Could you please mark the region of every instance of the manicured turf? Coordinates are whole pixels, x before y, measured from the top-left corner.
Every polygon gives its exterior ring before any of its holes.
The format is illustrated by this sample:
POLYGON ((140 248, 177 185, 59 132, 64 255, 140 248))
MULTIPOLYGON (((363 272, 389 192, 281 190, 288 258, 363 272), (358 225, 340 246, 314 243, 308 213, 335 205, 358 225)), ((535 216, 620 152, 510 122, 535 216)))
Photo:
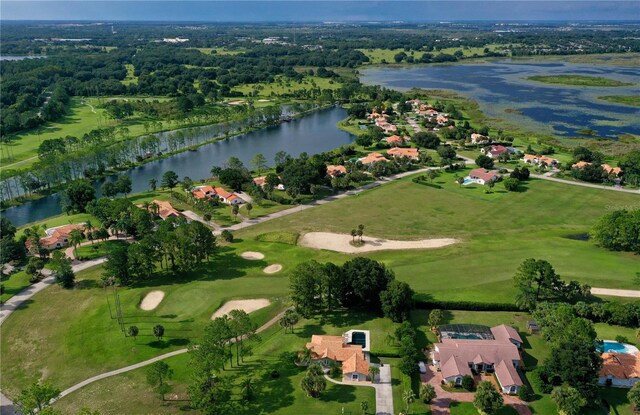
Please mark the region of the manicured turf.
POLYGON ((101 242, 95 242, 95 243, 79 247, 76 248, 76 258, 83 260, 90 260, 106 256, 110 250, 119 245, 127 245, 127 242, 123 240, 108 240, 101 242))
POLYGON ((529 80, 545 83, 578 86, 609 87, 614 87, 632 85, 632 84, 609 78, 592 76, 576 75, 537 75, 526 77, 529 80))
MULTIPOLYGON (((451 415, 478 415, 481 413, 474 407, 473 403, 467 402, 453 402, 450 406, 451 415)), ((517 415, 517 411, 512 407, 509 406, 505 406, 499 410, 495 415, 517 415)))
POLYGON ((248 84, 244 84, 236 87, 232 90, 240 92, 248 96, 252 96, 269 97, 283 95, 294 95, 301 91, 319 88, 320 90, 329 89, 334 90, 340 88, 342 84, 329 78, 322 78, 315 76, 307 76, 301 81, 294 80, 281 76, 276 76, 276 80, 270 83, 248 84))
POLYGON ((0 281, 4 288, 4 291, 0 297, 0 301, 4 303, 6 301, 22 290, 30 286, 29 277, 24 271, 19 271, 7 276, 3 276, 0 281))
POLYGON ((633 278, 637 269, 637 258, 634 254, 608 251, 573 236, 587 233, 593 223, 610 209, 637 203, 637 195, 615 194, 615 200, 610 192, 537 180, 525 184, 526 191, 508 194, 498 184, 491 194, 485 194, 481 185, 461 187, 454 183, 453 174, 446 174, 433 181, 444 188, 440 189, 417 185, 408 178, 354 196, 239 231, 237 236, 249 239, 266 232, 285 231, 303 234, 312 231, 347 233, 360 223, 365 224, 365 236, 395 239, 415 239, 445 237, 460 238, 460 243, 445 248, 423 251, 387 251, 366 255, 384 262, 393 269, 399 279, 409 282, 420 298, 442 300, 466 300, 496 302, 512 302, 515 295, 512 280, 515 271, 523 260, 530 257, 548 259, 564 279, 573 279, 596 286, 634 289, 633 278))

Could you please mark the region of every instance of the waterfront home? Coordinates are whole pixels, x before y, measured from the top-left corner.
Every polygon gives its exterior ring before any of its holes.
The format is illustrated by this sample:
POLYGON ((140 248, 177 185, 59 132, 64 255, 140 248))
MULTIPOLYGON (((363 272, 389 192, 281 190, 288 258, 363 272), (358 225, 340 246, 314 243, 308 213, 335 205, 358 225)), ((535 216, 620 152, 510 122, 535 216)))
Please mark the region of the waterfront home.
MULTIPOLYGON (((517 343, 521 345, 523 341, 515 330, 506 326, 502 325, 493 327, 477 337, 469 333, 455 333, 445 338, 441 338, 441 342, 434 344, 434 349, 431 355, 433 365, 440 371, 444 382, 460 386, 465 375, 472 376, 479 373, 494 373, 496 378, 503 393, 516 394, 523 384, 522 380, 517 370, 521 365, 521 359, 517 343)), ((460 326, 460 330, 464 331, 464 327, 460 326)))
MULTIPOLYGON (((69 236, 72 231, 77 229, 84 232, 84 223, 79 223, 77 224, 69 224, 47 229, 45 231, 46 236, 39 239, 42 248, 49 250, 65 247, 69 245, 69 236)), ((28 250, 32 247, 29 240, 25 244, 28 250)))
POLYGON ((213 187, 209 186, 198 186, 191 191, 192 195, 197 199, 203 199, 210 198, 215 196, 215 191, 213 187))
MULTIPOLYGON (((155 200, 149 203, 149 207, 154 205, 157 206, 157 216, 164 220, 165 220, 171 217, 179 217, 183 215, 178 211, 167 201, 155 200)), ((136 206, 143 209, 145 205, 141 205, 141 204, 136 206)))
POLYGON ((494 182, 499 179, 500 175, 494 171, 490 171, 483 168, 479 168, 472 170, 469 175, 464 179, 479 184, 484 185, 490 182, 494 182))
POLYGON ((611 353, 607 352, 602 354, 603 363, 599 375, 599 384, 608 386, 612 386, 630 388, 640 381, 640 359, 637 354, 617 353, 611 353))
POLYGON ((387 143, 388 144, 392 146, 398 146, 403 144, 404 143, 404 139, 401 137, 397 135, 393 135, 384 139, 387 143))
POLYGON ((357 160, 364 165, 371 165, 380 162, 388 162, 389 160, 384 157, 381 153, 375 152, 371 152, 373 153, 369 153, 366 157, 364 157, 357 160))
POLYGON ((311 361, 319 364, 328 370, 333 362, 341 363, 342 368, 343 380, 352 381, 368 381, 368 376, 370 355, 369 354, 370 348, 369 331, 363 330, 351 330, 339 336, 313 335, 310 342, 306 344, 306 348, 310 350, 311 354, 311 361))
MULTIPOLYGON (((619 167, 613 167, 608 164, 604 163, 600 167, 605 171, 607 175, 614 175, 617 177, 621 176, 623 172, 621 168, 619 167)), ((577 162, 572 165, 572 169, 581 169, 592 164, 591 162, 581 161, 577 162)))
POLYGON ((210 186, 198 186, 191 190, 191 194, 197 199, 204 199, 216 197, 226 204, 233 205, 244 203, 245 201, 233 192, 230 192, 223 188, 219 187, 214 188, 210 186))
POLYGON ((416 148, 405 148, 395 147, 388 150, 387 153, 392 156, 398 158, 402 157, 406 157, 413 160, 419 160, 419 150, 416 148))
POLYGON ((328 165, 327 168, 327 174, 332 177, 340 176, 346 174, 347 172, 346 167, 342 165, 328 165))

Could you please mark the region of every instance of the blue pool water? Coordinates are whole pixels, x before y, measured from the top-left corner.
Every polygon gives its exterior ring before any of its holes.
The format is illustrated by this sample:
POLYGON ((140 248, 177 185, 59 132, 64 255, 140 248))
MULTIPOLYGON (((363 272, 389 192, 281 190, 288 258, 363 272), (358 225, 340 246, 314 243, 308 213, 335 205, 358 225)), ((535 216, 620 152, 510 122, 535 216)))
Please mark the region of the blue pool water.
POLYGON ((463 185, 467 185, 473 183, 474 183, 474 181, 469 179, 464 179, 463 185))
POLYGON ((602 347, 601 345, 598 349, 603 352, 624 353, 630 353, 628 348, 627 348, 625 344, 617 342, 608 341, 604 341, 602 347))
POLYGON ((477 334, 471 333, 456 333, 450 336, 450 338, 455 339, 464 339, 481 340, 484 338, 483 337, 477 334))

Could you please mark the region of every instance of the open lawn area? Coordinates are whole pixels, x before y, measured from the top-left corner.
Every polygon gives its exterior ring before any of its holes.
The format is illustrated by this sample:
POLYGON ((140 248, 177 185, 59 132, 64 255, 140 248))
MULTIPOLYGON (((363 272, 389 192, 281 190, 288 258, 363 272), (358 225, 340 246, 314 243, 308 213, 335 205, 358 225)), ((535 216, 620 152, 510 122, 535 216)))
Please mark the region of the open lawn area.
MULTIPOLYGON (((467 402, 453 402, 450 406, 451 415, 478 415, 481 413, 474 407, 473 403, 467 402)), ((517 415, 517 411, 513 408, 509 406, 504 406, 494 415, 517 415)))
POLYGON ((76 248, 76 258, 83 260, 90 260, 106 256, 111 250, 120 245, 127 245, 127 242, 123 240, 109 240, 101 242, 95 242, 95 243, 79 247, 76 248))
POLYGON ((315 89, 317 88, 321 90, 328 89, 334 90, 340 88, 342 84, 329 78, 322 78, 315 76, 307 76, 301 81, 294 80, 281 76, 276 76, 275 81, 270 83, 248 84, 238 86, 232 89, 235 91, 241 92, 247 96, 251 96, 268 97, 284 95, 294 95, 299 91, 315 89))
POLYGON ((630 253, 610 252, 578 237, 589 232, 591 226, 598 218, 614 208, 637 203, 637 195, 617 194, 613 200, 611 192, 530 179, 521 192, 508 193, 498 184, 490 194, 485 193, 483 186, 473 185, 461 187, 454 183, 454 174, 447 173, 434 180, 442 189, 419 185, 407 178, 325 205, 251 227, 236 234, 243 239, 252 239, 259 234, 275 231, 285 231, 302 234, 314 231, 347 233, 359 224, 365 225, 365 237, 378 237, 402 240, 449 237, 461 239, 460 243, 444 248, 426 251, 385 251, 366 255, 389 265, 400 280, 407 281, 422 299, 451 300, 465 300, 513 303, 515 294, 512 279, 517 268, 524 259, 532 257, 547 259, 565 280, 572 279, 598 287, 635 289, 633 278, 637 269, 637 256, 630 253))
MULTIPOLYGON (((37 161, 37 151, 39 146, 43 141, 48 139, 63 138, 67 136, 81 137, 94 129, 118 126, 125 126, 129 129, 128 138, 135 137, 146 133, 144 126, 145 121, 153 121, 137 113, 131 118, 121 122, 116 121, 108 117, 104 110, 98 107, 101 102, 117 98, 113 97, 93 98, 86 98, 73 97, 68 106, 67 114, 57 122, 51 122, 35 129, 23 132, 12 136, 12 140, 8 150, 3 143, 1 154, 5 168, 25 168, 37 161)), ((169 98, 143 97, 127 97, 128 100, 144 99, 149 100, 165 100, 169 98)), ((148 132, 156 132, 152 127, 148 132)), ((119 134, 117 139, 123 139, 119 134)))
POLYGON ((7 275, 3 275, 0 280, 0 282, 4 288, 1 296, 0 297, 0 301, 4 303, 5 302, 19 292, 31 285, 29 281, 29 275, 27 275, 25 271, 20 271, 7 275))

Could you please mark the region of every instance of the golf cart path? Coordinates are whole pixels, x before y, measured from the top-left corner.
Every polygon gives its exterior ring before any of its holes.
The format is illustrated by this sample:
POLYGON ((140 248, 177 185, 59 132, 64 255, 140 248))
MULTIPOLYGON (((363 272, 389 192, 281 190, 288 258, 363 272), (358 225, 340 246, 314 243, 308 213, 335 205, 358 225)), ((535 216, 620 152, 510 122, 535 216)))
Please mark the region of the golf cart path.
MULTIPOLYGON (((67 390, 62 391, 58 399, 68 395, 78 390, 87 385, 106 378, 124 373, 141 368, 156 362, 162 360, 189 352, 187 348, 172 351, 138 363, 94 376, 66 389, 67 390)), ((284 310, 271 319, 256 330, 256 333, 260 333, 277 323, 284 314, 286 310, 284 310)), ((235 338, 229 341, 235 342, 235 338)))
POLYGON ((330 382, 341 385, 373 387, 376 393, 376 404, 375 415, 394 415, 394 410, 392 388, 391 367, 387 364, 380 367, 379 380, 377 383, 347 382, 335 380, 325 374, 325 378, 330 382))

